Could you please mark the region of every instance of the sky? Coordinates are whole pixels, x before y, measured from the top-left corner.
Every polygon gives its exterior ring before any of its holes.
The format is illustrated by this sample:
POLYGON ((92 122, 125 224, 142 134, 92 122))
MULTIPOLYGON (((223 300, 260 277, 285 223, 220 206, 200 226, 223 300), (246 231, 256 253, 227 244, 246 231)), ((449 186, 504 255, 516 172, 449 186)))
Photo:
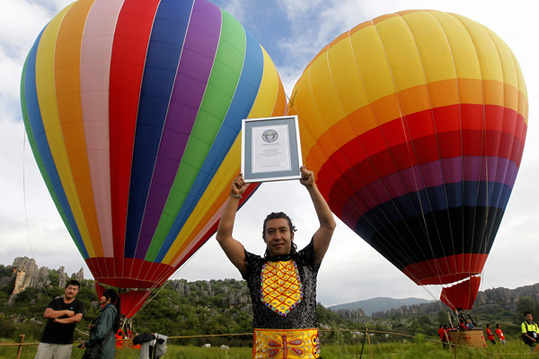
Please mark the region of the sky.
MULTIPOLYGON (((326 44, 343 32, 362 22, 384 14, 407 9, 433 9, 457 13, 470 18, 492 29, 510 46, 519 62, 527 84, 529 104, 528 133, 522 162, 515 186, 495 242, 483 272, 481 290, 498 287, 514 288, 537 282, 537 271, 529 268, 539 268, 538 236, 539 208, 539 131, 535 122, 539 92, 537 60, 539 56, 536 35, 538 31, 536 2, 521 0, 507 1, 363 0, 212 0, 218 5, 234 15, 268 52, 276 65, 288 95, 307 64, 326 44)), ((32 155, 23 128, 19 98, 19 84, 24 60, 38 33, 54 15, 72 1, 64 0, 2 0, 0 18, 0 264, 10 265, 15 257, 26 256, 36 259, 38 265, 56 268, 63 265, 69 274, 84 268, 86 278, 90 273, 69 236, 51 200, 32 155)), ((318 276, 318 299, 324 306, 383 296, 397 298, 414 297, 433 299, 438 297, 440 288, 417 286, 339 220, 338 225, 318 276)), ((234 234, 250 252, 263 253, 265 247, 261 237, 262 222, 267 213, 282 210, 290 215, 298 228, 295 238, 299 248, 307 244, 318 225, 307 191, 296 181, 263 184, 238 214, 234 234)), ((172 276, 192 280, 241 278, 238 271, 228 261, 213 237, 172 276)))

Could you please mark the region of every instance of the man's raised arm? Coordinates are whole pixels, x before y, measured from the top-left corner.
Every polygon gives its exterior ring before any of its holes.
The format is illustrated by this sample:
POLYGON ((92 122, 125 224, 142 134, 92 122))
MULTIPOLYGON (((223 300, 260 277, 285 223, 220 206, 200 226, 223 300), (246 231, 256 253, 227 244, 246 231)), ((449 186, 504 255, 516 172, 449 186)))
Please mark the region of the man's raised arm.
POLYGON ((245 273, 246 267, 245 258, 245 254, 243 245, 232 237, 235 218, 240 199, 248 186, 244 181, 241 173, 232 183, 230 196, 227 200, 218 228, 216 238, 220 245, 231 262, 239 269, 241 273, 245 273))
POLYGON ((336 224, 332 213, 327 203, 321 194, 316 185, 313 172, 301 166, 301 176, 300 183, 306 187, 312 200, 320 225, 319 229, 315 233, 313 237, 313 242, 315 257, 315 263, 320 264, 329 246, 336 224))

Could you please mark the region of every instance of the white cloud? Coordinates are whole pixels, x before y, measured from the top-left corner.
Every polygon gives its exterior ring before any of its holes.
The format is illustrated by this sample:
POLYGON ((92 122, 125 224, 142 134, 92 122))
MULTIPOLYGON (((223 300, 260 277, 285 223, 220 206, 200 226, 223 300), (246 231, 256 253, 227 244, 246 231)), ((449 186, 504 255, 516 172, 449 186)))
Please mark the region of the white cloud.
POLYGON ((0 77, 2 80, 0 83, 0 96, 2 96, 4 102, 9 102, 14 100, 12 99, 17 99, 19 95, 19 89, 20 79, 22 71, 22 63, 11 57, 8 57, 4 50, 0 47, 0 77))
POLYGON ((229 0, 224 7, 224 10, 230 13, 237 20, 241 23, 243 23, 245 19, 245 11, 246 5, 244 1, 245 0, 229 0))
POLYGON ((41 30, 52 17, 62 8, 72 1, 67 0, 47 1, 42 2, 25 0, 4 0, 2 3, 2 10, 0 13, 0 47, 11 57, 20 60, 25 57, 33 42, 41 30))
POLYGON ((321 0, 277 0, 278 4, 285 10, 288 17, 293 20, 301 17, 310 12, 315 11, 322 2, 321 0))

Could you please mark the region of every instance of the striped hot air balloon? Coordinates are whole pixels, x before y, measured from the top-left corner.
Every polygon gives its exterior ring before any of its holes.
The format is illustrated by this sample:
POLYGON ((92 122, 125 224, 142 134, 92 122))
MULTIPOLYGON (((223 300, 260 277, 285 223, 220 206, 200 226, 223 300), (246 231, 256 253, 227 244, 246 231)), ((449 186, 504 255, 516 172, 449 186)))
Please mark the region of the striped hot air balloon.
MULTIPOLYGON (((241 118, 284 115, 286 103, 283 87, 275 67, 265 50, 232 16, 206 0, 79 0, 69 5, 49 22, 37 38, 26 60, 21 81, 21 99, 25 126, 34 156, 57 208, 78 249, 98 282, 121 288, 150 288, 160 285, 214 233, 231 181, 239 173, 241 118)), ((133 315, 149 291, 124 293, 123 314, 133 315)), ((256 189, 254 185, 247 190, 249 195, 256 189)))
MULTIPOLYGON (((504 213, 521 161, 527 126, 527 95, 524 80, 515 57, 507 45, 489 29, 465 17, 438 11, 406 11, 379 17, 361 24, 337 37, 311 61, 296 84, 289 103, 290 113, 299 115, 306 166, 314 170, 321 191, 336 215, 392 263, 419 285, 446 284, 465 280, 481 273, 504 213)), ((478 282, 474 279, 443 295, 448 302, 455 301, 460 292, 477 292, 478 282)))

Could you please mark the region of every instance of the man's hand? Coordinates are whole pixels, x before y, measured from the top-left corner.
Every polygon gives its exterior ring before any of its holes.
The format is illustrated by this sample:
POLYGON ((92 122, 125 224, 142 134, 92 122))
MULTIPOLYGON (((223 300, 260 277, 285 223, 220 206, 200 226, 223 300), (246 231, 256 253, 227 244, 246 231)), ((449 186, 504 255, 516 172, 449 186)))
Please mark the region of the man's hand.
POLYGON ((313 186, 314 182, 314 173, 306 168, 302 166, 300 169, 301 173, 300 183, 306 187, 310 187, 313 186))
POLYGON ((64 315, 69 316, 67 317, 71 317, 75 315, 75 312, 70 310, 64 310, 64 315))
POLYGON ((239 199, 240 198, 241 198, 246 189, 247 189, 248 185, 244 180, 242 175, 241 172, 237 178, 233 181, 231 188, 231 197, 239 199))

